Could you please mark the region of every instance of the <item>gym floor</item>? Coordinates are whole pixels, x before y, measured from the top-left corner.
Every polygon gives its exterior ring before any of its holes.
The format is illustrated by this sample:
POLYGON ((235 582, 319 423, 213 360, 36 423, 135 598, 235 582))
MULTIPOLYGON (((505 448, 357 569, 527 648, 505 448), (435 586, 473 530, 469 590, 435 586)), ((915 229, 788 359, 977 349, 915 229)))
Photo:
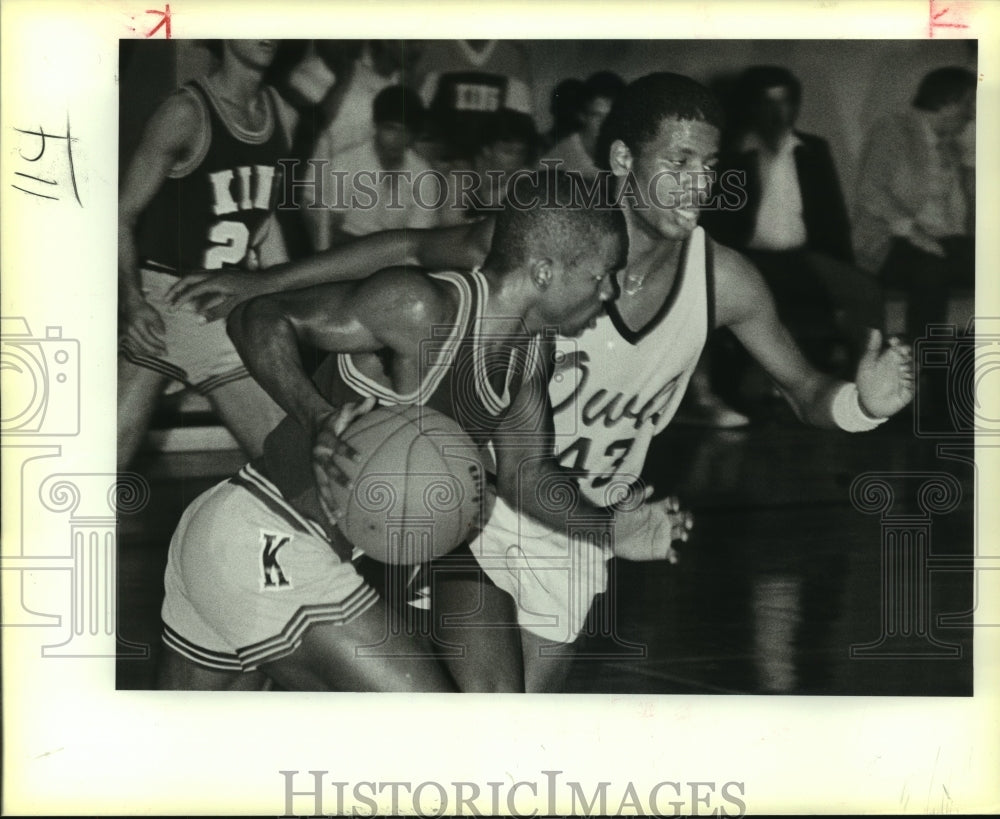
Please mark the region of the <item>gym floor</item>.
MULTIPOLYGON (((873 432, 859 435, 805 428, 785 410, 773 410, 745 430, 721 431, 674 425, 658 439, 648 461, 648 477, 660 494, 677 494, 695 514, 697 525, 677 565, 613 561, 611 591, 595 604, 566 688, 573 693, 773 694, 968 696, 973 694, 972 615, 975 605, 971 557, 974 552, 974 469, 970 439, 916 436, 910 410, 873 432)), ((150 481, 151 499, 144 509, 119 521, 119 633, 122 640, 147 649, 117 661, 117 686, 122 689, 152 688, 158 655, 163 571, 170 537, 183 508, 201 492, 234 472, 244 462, 238 451, 196 453, 142 454, 132 468, 150 481)))

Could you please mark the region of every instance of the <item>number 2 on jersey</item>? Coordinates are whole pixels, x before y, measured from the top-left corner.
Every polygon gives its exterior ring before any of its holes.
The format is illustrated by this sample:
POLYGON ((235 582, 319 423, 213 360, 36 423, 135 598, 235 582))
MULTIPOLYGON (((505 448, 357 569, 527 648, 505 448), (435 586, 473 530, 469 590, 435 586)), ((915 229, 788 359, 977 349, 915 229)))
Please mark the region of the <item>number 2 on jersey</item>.
POLYGON ((250 237, 248 227, 241 222, 229 221, 220 221, 211 228, 208 238, 214 245, 205 252, 203 268, 207 270, 213 270, 222 268, 224 264, 240 264, 246 255, 250 237))

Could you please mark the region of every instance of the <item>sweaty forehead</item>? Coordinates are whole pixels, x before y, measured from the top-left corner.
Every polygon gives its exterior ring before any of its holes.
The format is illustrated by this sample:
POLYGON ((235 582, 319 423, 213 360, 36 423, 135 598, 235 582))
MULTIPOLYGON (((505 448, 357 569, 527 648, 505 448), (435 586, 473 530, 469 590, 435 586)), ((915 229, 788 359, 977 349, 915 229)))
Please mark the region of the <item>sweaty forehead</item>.
POLYGON ((669 117, 662 120, 656 135, 642 146, 641 153, 653 155, 680 149, 687 149, 690 153, 703 154, 712 154, 718 150, 720 139, 720 130, 712 124, 701 120, 681 119, 669 117))

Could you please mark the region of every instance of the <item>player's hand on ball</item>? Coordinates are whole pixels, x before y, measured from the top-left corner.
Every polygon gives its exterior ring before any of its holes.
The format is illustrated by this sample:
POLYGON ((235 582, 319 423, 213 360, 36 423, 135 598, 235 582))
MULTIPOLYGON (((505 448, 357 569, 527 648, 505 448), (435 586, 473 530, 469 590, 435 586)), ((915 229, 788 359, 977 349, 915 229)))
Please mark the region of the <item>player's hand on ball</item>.
POLYGON ((874 329, 870 331, 867 347, 859 363, 856 378, 856 384, 862 407, 870 416, 883 418, 891 416, 898 412, 912 400, 914 392, 914 367, 911 347, 894 337, 889 338, 887 347, 883 350, 881 333, 874 329))
POLYGON ((320 419, 314 438, 312 453, 313 471, 320 502, 324 512, 331 523, 335 525, 342 511, 337 508, 331 486, 336 483, 346 487, 350 485, 353 476, 344 470, 342 464, 344 460, 353 461, 358 455, 350 445, 340 439, 352 421, 372 410, 376 404, 376 398, 370 397, 361 402, 345 404, 337 411, 332 411, 320 419), (342 463, 337 462, 338 457, 342 463))

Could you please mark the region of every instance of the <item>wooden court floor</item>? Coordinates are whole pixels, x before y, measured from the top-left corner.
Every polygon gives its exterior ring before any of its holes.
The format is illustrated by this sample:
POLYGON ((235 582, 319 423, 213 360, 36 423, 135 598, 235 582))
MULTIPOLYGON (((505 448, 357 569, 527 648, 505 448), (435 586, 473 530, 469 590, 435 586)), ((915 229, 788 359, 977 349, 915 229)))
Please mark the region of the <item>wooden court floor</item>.
MULTIPOLYGON (((906 412, 881 428, 861 436, 806 428, 785 412, 740 431, 714 431, 674 425, 658 439, 648 461, 647 476, 660 494, 675 493, 696 515, 695 529, 677 565, 613 561, 611 589, 594 607, 567 684, 568 693, 747 694, 969 696, 973 694, 972 620, 975 603, 970 557, 974 552, 974 470, 971 440, 916 437, 911 413, 906 412)), ((149 479, 152 499, 142 511, 121 520, 119 528, 119 631, 121 639, 146 649, 117 662, 117 686, 124 689, 151 688, 158 656, 163 567, 172 530, 187 502, 242 465, 238 452, 141 456, 132 469, 149 479)))

